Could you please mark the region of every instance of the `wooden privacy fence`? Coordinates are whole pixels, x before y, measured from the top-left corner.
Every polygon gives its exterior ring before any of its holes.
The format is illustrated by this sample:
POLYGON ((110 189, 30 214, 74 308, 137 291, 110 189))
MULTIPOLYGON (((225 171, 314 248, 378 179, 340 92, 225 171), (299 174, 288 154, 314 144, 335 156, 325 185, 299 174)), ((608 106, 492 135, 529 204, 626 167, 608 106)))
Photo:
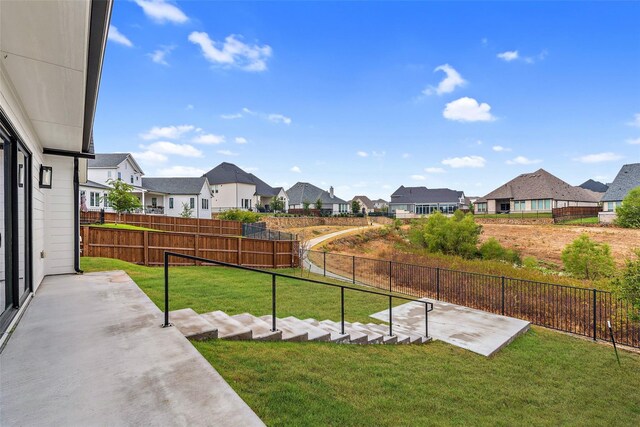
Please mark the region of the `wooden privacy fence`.
POLYGON ((584 218, 597 217, 599 212, 602 211, 602 207, 598 206, 571 206, 569 207, 565 207, 552 209, 552 215, 554 219, 554 222, 558 222, 584 218))
MULTIPOLYGON (((242 223, 238 221, 232 221, 215 219, 187 218, 154 215, 122 213, 119 219, 118 214, 111 212, 104 212, 104 222, 109 223, 119 223, 155 229, 164 231, 219 235, 225 235, 238 236, 242 235, 242 223)), ((101 222, 101 211, 89 211, 87 212, 81 212, 81 223, 96 223, 101 222)))
MULTIPOLYGON (((122 230, 85 226, 81 226, 81 248, 83 256, 112 258, 147 266, 163 266, 165 250, 234 264, 254 267, 273 268, 295 267, 299 265, 299 241, 291 241, 261 240, 227 236, 220 236, 175 232, 161 232, 137 230, 122 230)), ((175 259, 170 265, 195 265, 193 261, 175 259)))

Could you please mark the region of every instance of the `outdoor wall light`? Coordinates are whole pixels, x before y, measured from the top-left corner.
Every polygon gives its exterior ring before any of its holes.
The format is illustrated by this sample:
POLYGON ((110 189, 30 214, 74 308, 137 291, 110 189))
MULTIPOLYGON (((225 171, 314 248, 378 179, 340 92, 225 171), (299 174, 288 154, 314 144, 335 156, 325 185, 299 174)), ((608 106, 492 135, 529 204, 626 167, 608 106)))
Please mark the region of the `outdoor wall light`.
POLYGON ((45 166, 41 165, 40 169, 39 178, 39 187, 42 188, 52 188, 52 167, 50 166, 45 166))
POLYGON ((19 164, 18 175, 18 185, 20 188, 24 187, 24 166, 23 164, 19 164))

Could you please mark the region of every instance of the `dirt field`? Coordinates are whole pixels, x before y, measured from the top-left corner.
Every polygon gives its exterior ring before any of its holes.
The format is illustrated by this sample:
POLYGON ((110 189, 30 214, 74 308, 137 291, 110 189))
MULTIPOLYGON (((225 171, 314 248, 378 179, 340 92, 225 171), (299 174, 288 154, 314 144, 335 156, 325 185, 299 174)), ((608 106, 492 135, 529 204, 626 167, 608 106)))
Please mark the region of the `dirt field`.
POLYGON ((559 226, 555 225, 521 225, 483 224, 483 232, 481 236, 482 241, 491 237, 495 238, 506 247, 517 249, 523 256, 531 256, 561 265, 561 253, 563 248, 583 233, 587 234, 595 241, 608 244, 611 248, 612 254, 618 265, 622 266, 626 258, 632 257, 634 248, 640 248, 640 230, 602 227, 559 226))

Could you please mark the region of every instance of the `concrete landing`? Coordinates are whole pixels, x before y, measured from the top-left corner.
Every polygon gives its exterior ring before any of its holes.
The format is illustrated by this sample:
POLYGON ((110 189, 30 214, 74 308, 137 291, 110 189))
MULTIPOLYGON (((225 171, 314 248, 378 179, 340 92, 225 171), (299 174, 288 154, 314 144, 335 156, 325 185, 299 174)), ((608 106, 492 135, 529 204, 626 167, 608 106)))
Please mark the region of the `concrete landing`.
MULTIPOLYGON (((494 314, 466 307, 439 301, 422 299, 434 303, 434 310, 429 313, 429 335, 434 338, 485 356, 490 356, 528 330, 530 325, 527 321, 494 314)), ((411 302, 393 308, 393 318, 394 328, 398 325, 404 331, 411 331, 419 335, 424 333, 425 323, 424 304, 411 302)), ((385 310, 370 316, 383 321, 389 321, 389 311, 385 310)))
POLYGON ((0 425, 58 425, 62 426, 113 425, 249 426, 265 425, 175 327, 161 329, 162 313, 123 271, 111 272, 49 277, 45 279, 0 356, 0 425))

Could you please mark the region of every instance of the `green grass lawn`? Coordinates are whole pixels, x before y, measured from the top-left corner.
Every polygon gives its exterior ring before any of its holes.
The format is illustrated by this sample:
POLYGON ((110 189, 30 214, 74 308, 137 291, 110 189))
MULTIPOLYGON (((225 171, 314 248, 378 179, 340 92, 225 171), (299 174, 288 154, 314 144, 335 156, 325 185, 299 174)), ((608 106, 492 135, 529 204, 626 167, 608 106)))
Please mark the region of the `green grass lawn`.
POLYGON ((153 228, 142 227, 126 224, 104 223, 106 224, 94 224, 90 225, 91 227, 106 228, 112 229, 131 230, 149 231, 162 232, 162 230, 152 229, 153 228))
POLYGON ((597 217, 590 217, 588 218, 583 218, 565 221, 559 222, 558 225, 570 225, 589 224, 598 224, 599 222, 599 218, 597 217))
MULTIPOLYGON (((489 359, 441 342, 412 346, 364 346, 321 343, 283 343, 207 341, 193 344, 268 425, 314 426, 337 425, 343 426, 450 425, 573 425, 640 426, 640 355, 622 351, 620 368, 611 347, 540 328, 534 328, 489 359)), ((270 278, 255 278, 255 273, 207 267, 171 267, 172 308, 191 307, 198 311, 222 309, 230 313, 249 311, 255 314, 267 314, 270 309, 270 278)), ((278 289, 279 316, 296 315, 300 317, 339 318, 339 292, 314 285, 297 284, 284 280, 278 289)), ((137 266, 116 260, 82 258, 82 268, 86 271, 124 269, 158 305, 162 300, 162 269, 137 266)), ((384 309, 387 303, 348 293, 347 319, 366 321, 369 314, 384 309)))

